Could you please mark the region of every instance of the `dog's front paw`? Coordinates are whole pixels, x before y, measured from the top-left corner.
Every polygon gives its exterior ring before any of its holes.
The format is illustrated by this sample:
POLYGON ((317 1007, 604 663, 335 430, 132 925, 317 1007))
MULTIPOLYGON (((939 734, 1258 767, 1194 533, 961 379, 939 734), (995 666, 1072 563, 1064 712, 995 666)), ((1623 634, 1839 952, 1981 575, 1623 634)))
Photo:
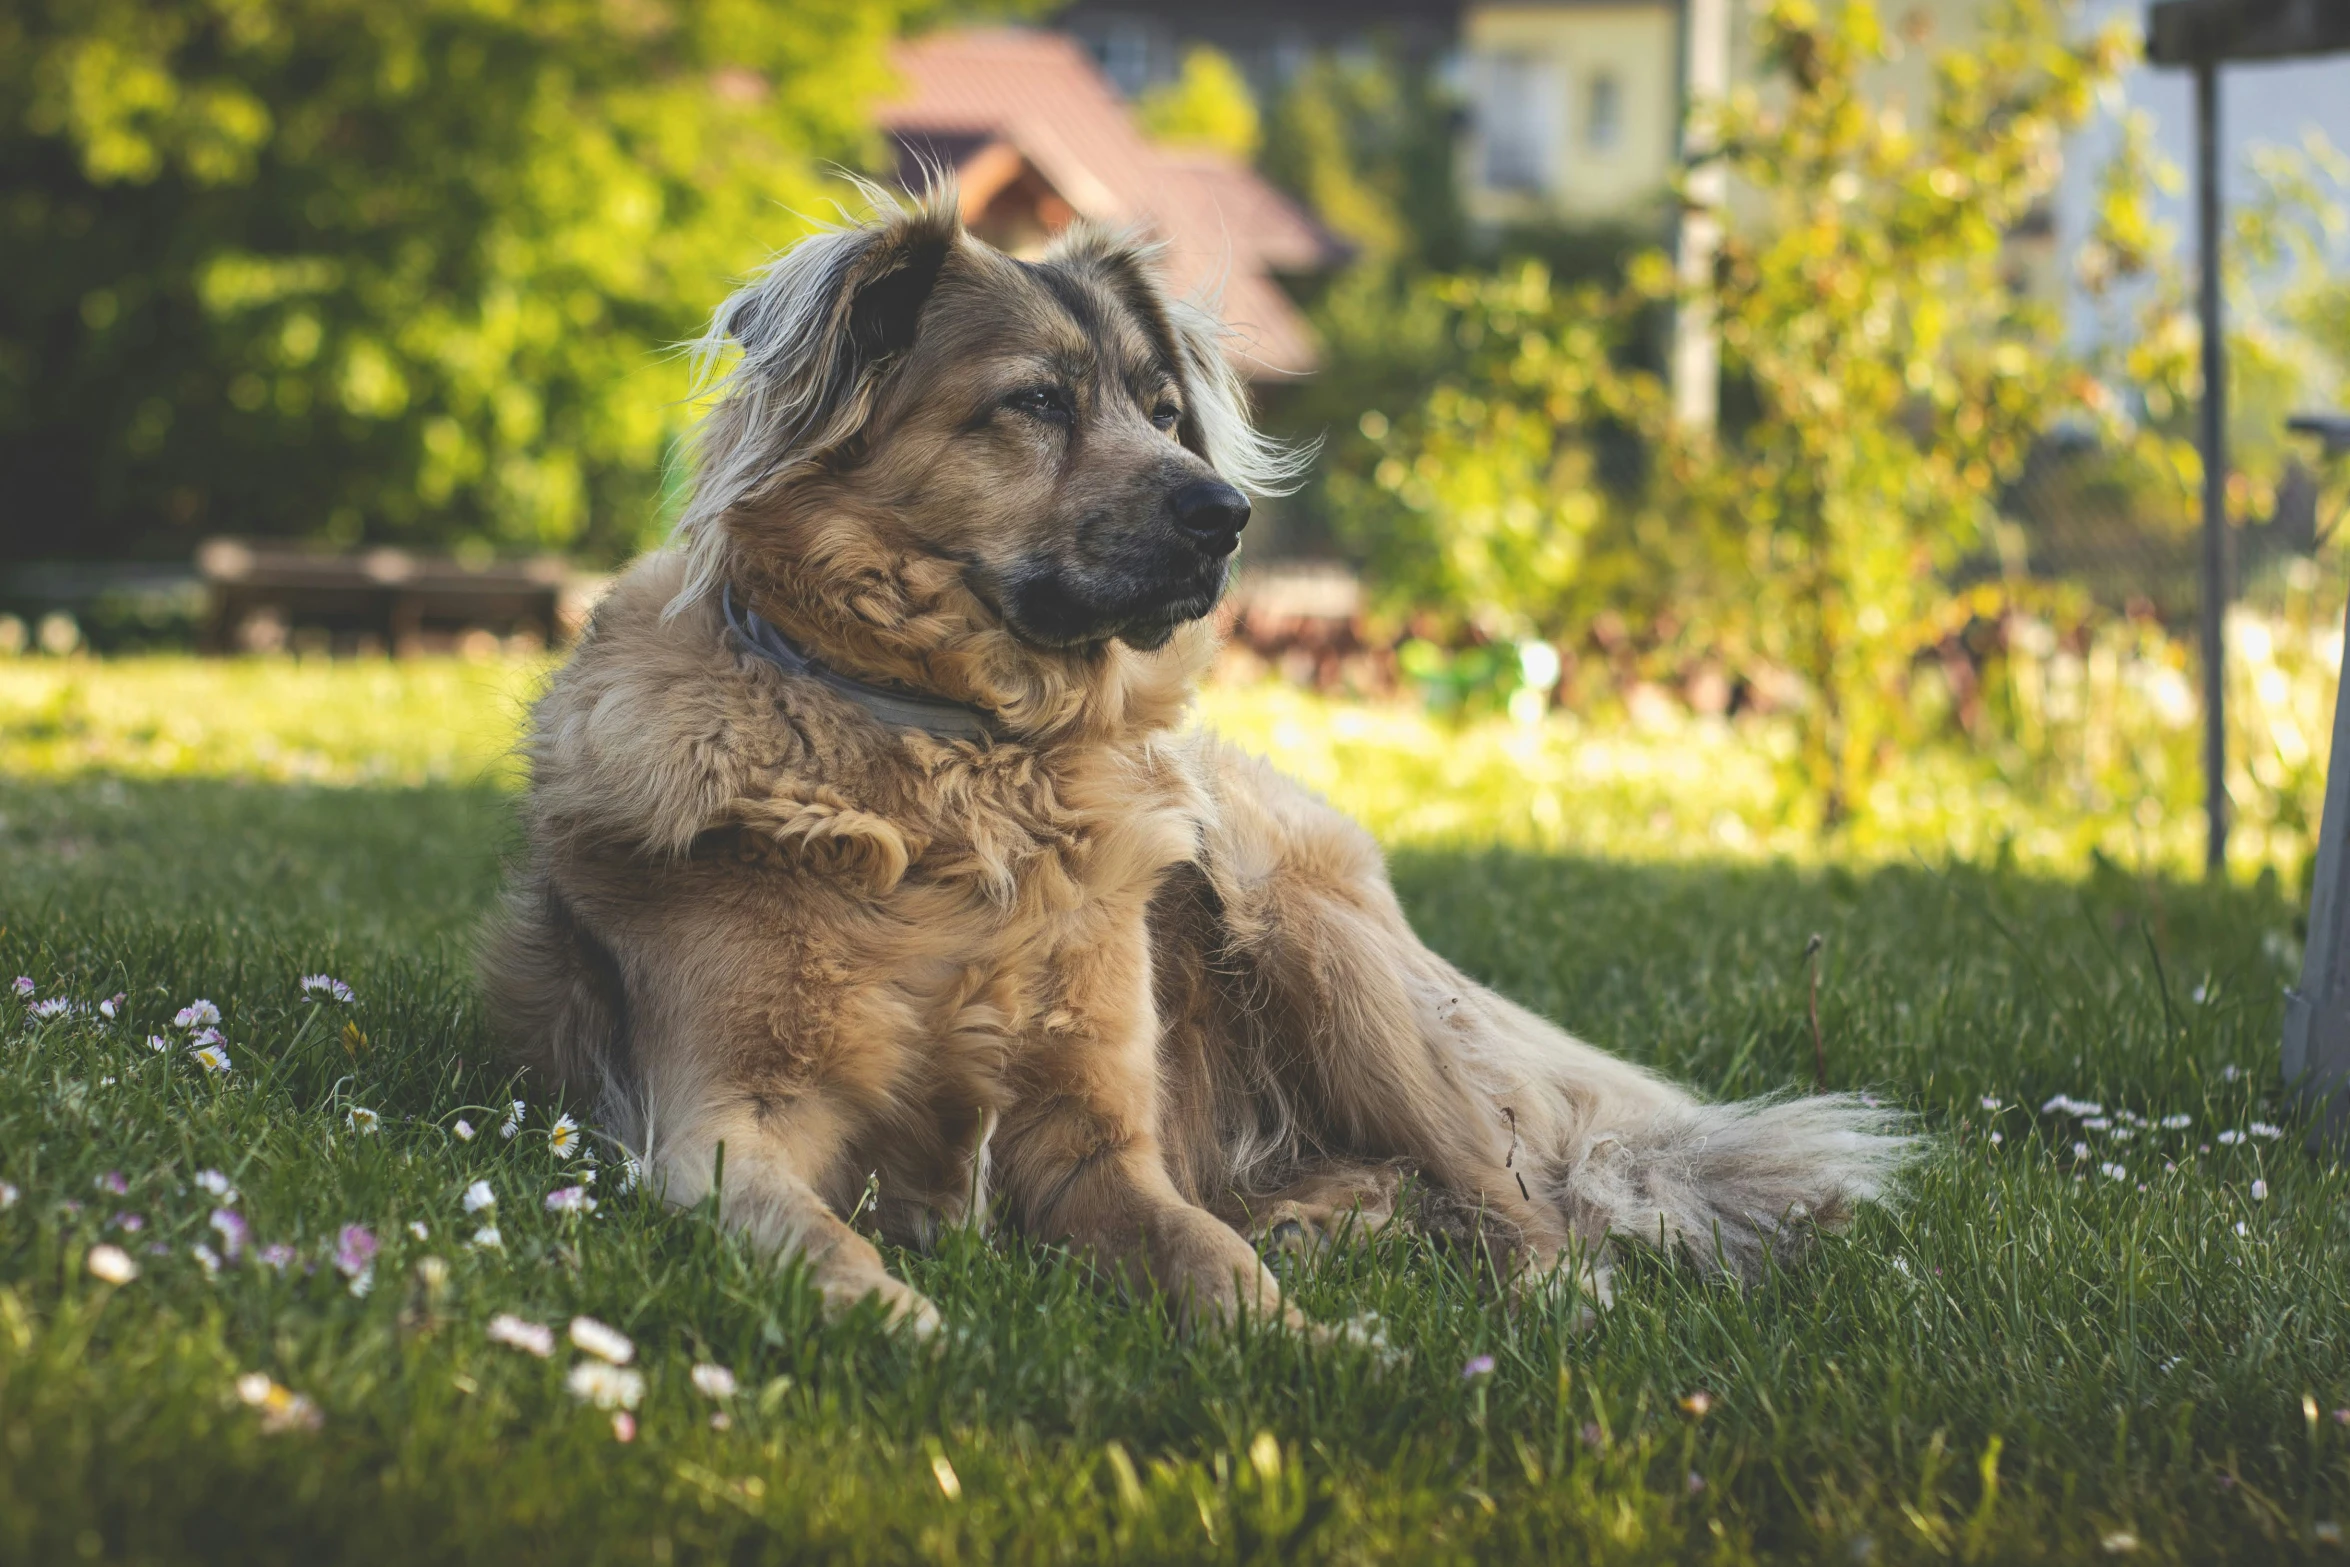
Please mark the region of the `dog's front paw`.
POLYGON ((869 1300, 879 1303, 888 1326, 905 1328, 918 1340, 928 1340, 938 1333, 944 1324, 935 1306, 922 1293, 885 1272, 858 1270, 852 1274, 823 1278, 819 1282, 826 1317, 839 1319, 869 1300))
POLYGON ((1510 1281, 1510 1297, 1516 1306, 1546 1311, 1564 1309, 1568 1312, 1567 1327, 1576 1334, 1586 1333, 1597 1327, 1599 1316, 1613 1304, 1612 1263, 1606 1256, 1590 1257, 1564 1252, 1545 1265, 1529 1258, 1510 1281))

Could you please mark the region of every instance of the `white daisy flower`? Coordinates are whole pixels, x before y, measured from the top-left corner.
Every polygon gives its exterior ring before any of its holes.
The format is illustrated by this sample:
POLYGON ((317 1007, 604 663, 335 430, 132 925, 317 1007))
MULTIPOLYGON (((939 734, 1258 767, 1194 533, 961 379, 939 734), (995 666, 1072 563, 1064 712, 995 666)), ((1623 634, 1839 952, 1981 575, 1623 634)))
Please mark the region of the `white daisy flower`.
POLYGON ((495 1225, 486 1225, 475 1232, 468 1242, 469 1246, 474 1249, 503 1250, 502 1234, 495 1225))
POLYGON ((202 1269, 208 1279, 217 1277, 221 1264, 221 1259, 207 1243, 197 1243, 191 1247, 191 1255, 202 1269))
POLYGON ((2241 1142, 2244 1138, 2244 1133, 2233 1128, 2220 1131, 2214 1140, 2225 1147, 2241 1142))
POLYGON ((2107 1162, 2100 1165, 2100 1173, 2110 1179, 2119 1180, 2126 1179, 2128 1173, 2126 1167, 2119 1163, 2107 1162))
POLYGON ((120 1007, 126 996, 119 995, 99 1002, 97 1009, 100 1015, 110 1022, 116 1018, 120 1007))
POLYGON ((2250 1184, 2250 1195, 2254 1201, 2265 1201, 2269 1193, 2269 1189, 2265 1179, 2255 1178, 2250 1184))
POLYGON ((12 991, 18 998, 29 1000, 35 993, 37 988, 34 981, 28 976, 19 975, 12 983, 12 991))
POLYGON ((152 1052, 165 1053, 170 1047, 170 1042, 162 1036, 156 1035, 149 1035, 145 1041, 152 1052))
POLYGON ((346 1114, 346 1124, 355 1133, 362 1135, 376 1134, 380 1129, 380 1114, 374 1110, 355 1106, 346 1114))
POLYGON ((569 1186, 549 1193, 545 1200, 547 1211, 558 1213, 592 1213, 597 1205, 596 1200, 587 1193, 584 1186, 569 1186))
POLYGON ((20 1189, 11 1183, 0 1181, 0 1211, 5 1211, 14 1207, 21 1198, 20 1189))
POLYGON ((31 1017, 41 1020, 50 1020, 70 1013, 73 1009, 73 1005, 67 998, 53 997, 32 1003, 28 1009, 31 1017))
POLYGON ((583 1351, 616 1365, 625 1365, 633 1359, 636 1347, 626 1335, 595 1318, 583 1315, 572 1318, 569 1328, 570 1342, 583 1351))
POLYGON ((565 1114, 557 1119, 549 1131, 548 1140, 550 1151, 560 1158, 569 1159, 578 1153, 583 1142, 578 1124, 571 1115, 565 1114))
POLYGON ((263 1373, 255 1372, 237 1378, 235 1388, 241 1401, 262 1411, 261 1430, 271 1434, 292 1430, 316 1430, 323 1424, 323 1415, 311 1399, 284 1387, 263 1373))
POLYGON ((641 1399, 644 1385, 642 1374, 636 1370, 591 1360, 581 1362, 573 1367, 567 1379, 567 1385, 573 1396, 602 1409, 634 1409, 641 1399))
POLYGON ((2238 1080, 2241 1075, 2241 1068, 2234 1064, 2229 1064, 2223 1067, 2221 1075, 2223 1080, 2231 1083, 2238 1080))
POLYGON ((642 1177, 642 1166, 634 1155, 623 1155, 616 1191, 624 1195, 634 1191, 642 1177))
POLYGON ((691 1369, 690 1378, 692 1386, 707 1397, 717 1400, 732 1398, 738 1392, 738 1381, 730 1369, 714 1363, 698 1363, 691 1369))
POLYGON ((193 1184, 224 1204, 233 1204, 237 1198, 237 1193, 223 1173, 215 1169, 206 1169, 198 1172, 192 1179, 193 1184))
POLYGON ((229 1073, 232 1069, 231 1060, 226 1051, 219 1044, 207 1044, 190 1051, 192 1058, 207 1071, 217 1073, 229 1073))
POLYGON ((307 998, 314 1000, 330 1000, 338 1003, 349 1004, 356 998, 352 989, 341 981, 324 974, 304 975, 300 981, 300 987, 307 998))
POLYGON ((2083 1141, 2076 1141, 2072 1146, 2074 1160, 2086 1160, 2090 1154, 2089 1145, 2083 1141))
POLYGON ((517 1135, 527 1108, 522 1100, 511 1101, 510 1113, 499 1129, 501 1137, 510 1140, 517 1135))
POLYGON ((453 1125, 452 1130, 459 1141, 470 1142, 476 1134, 475 1129, 469 1121, 460 1117, 453 1125))
POLYGON ((2192 1124, 2192 1115, 2183 1112, 2164 1116, 2160 1123, 2163 1128, 2169 1130, 2181 1130, 2192 1124))
POLYGON ((469 1215, 497 1207, 497 1198, 487 1179, 474 1181, 465 1191, 462 1201, 463 1210, 469 1215))
POLYGON ((2003 1134, 1997 1131, 1993 1131, 1989 1137, 1989 1141, 1995 1146, 2003 1144, 2003 1134))
POLYGON ((429 1239, 430 1233, 428 1226, 421 1221, 411 1221, 407 1228, 414 1239, 421 1242, 429 1239))
POLYGON ((2254 1121, 2249 1124, 2248 1131, 2251 1136, 2267 1140, 2273 1140, 2281 1137, 2284 1131, 2281 1127, 2261 1121, 2254 1121))
POLYGON ((139 1276, 138 1266, 125 1250, 111 1244, 101 1244, 92 1247, 85 1258, 87 1270, 94 1276, 112 1285, 127 1285, 139 1276))
POLYGON ((2003 1102, 1999 1096, 1991 1095, 1985 1095, 1980 1098, 1979 1103, 1981 1108, 1986 1111, 1997 1111, 2002 1108, 2003 1102))
POLYGON ((2237 1221, 2234 1226, 2234 1233, 2239 1237, 2247 1237, 2249 1232, 2247 1224, 2243 1221, 2237 1221))
POLYGON ((2113 1123, 2110 1119, 2102 1116, 2095 1116, 2084 1119, 2083 1123, 2084 1129, 2102 1131, 2111 1127, 2113 1123))
POLYGON ((216 1005, 210 1001, 201 999, 181 1009, 173 1018, 175 1026, 185 1030, 219 1025, 223 1019, 216 1005))
POLYGON ((546 1326, 509 1313, 500 1313, 492 1318, 485 1331, 489 1339, 543 1359, 551 1357, 555 1342, 552 1330, 546 1326))

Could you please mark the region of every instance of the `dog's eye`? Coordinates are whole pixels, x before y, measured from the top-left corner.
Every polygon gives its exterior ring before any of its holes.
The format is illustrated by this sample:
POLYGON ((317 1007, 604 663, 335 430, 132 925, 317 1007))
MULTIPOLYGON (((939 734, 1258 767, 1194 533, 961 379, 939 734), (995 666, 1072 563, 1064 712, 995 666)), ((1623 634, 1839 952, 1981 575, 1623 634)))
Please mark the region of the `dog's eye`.
POLYGON ((1181 416, 1180 411, 1173 403, 1162 403, 1154 408, 1150 416, 1152 424, 1163 431, 1172 432, 1177 428, 1181 416))
POLYGON ((1038 386, 1015 392, 1007 401, 1007 405, 1014 410, 1030 417, 1057 423, 1067 423, 1073 421, 1074 413, 1072 400, 1064 389, 1054 386, 1038 386))

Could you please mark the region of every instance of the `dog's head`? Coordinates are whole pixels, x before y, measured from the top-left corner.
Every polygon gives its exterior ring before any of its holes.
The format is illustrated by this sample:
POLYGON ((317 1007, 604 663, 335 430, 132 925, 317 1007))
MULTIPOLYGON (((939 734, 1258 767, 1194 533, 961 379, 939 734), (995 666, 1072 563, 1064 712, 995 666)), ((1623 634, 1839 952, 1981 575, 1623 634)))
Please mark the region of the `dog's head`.
MULTIPOLYGON (((1087 228, 1071 232, 1040 262, 1016 261, 964 233, 951 189, 800 243, 720 309, 715 330, 739 345, 742 356, 704 430, 689 530, 722 531, 733 554, 776 557, 814 572, 853 556, 858 576, 886 559, 900 575, 959 583, 969 616, 993 620, 1029 649, 1065 651, 1118 640, 1148 651, 1215 607, 1251 508, 1246 490, 1276 490, 1297 461, 1252 430, 1213 317, 1162 293, 1145 247, 1087 228)), ((935 598, 908 611, 939 618, 935 598)))

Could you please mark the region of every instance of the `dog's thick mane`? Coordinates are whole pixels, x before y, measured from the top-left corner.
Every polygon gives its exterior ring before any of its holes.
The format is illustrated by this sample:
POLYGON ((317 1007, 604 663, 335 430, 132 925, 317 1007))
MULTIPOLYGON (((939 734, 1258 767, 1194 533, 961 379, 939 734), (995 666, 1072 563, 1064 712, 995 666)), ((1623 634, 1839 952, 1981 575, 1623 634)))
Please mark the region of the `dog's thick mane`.
MULTIPOLYGON (((862 186, 868 210, 816 232, 777 257, 720 306, 694 349, 710 407, 690 442, 693 482, 675 537, 685 568, 670 617, 733 582, 753 596, 762 612, 836 668, 985 707, 1016 737, 1044 743, 1071 738, 1102 740, 1173 724, 1214 652, 1213 632, 1196 622, 1150 653, 1110 640, 1067 649, 1041 648, 1017 638, 967 584, 957 561, 889 545, 868 519, 842 508, 819 480, 871 422, 916 327, 924 296, 966 238, 953 181, 937 180, 909 205, 879 187, 862 186)), ((1081 222, 1053 245, 1044 261, 1090 275, 1125 301, 1170 350, 1186 395, 1182 440, 1235 485, 1260 496, 1293 492, 1315 452, 1267 438, 1251 422, 1245 389, 1223 350, 1228 332, 1206 302, 1167 299, 1154 278, 1155 246, 1081 222)))

